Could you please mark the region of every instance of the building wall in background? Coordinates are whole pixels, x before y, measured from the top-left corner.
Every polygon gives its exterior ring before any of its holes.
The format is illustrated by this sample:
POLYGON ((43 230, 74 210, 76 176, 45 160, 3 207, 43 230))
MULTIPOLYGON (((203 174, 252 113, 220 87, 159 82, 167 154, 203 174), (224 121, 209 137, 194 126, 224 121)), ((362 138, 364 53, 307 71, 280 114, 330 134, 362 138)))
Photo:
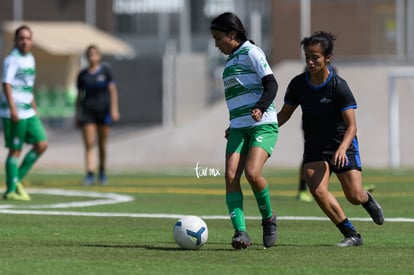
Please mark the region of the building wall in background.
MULTIPOLYGON (((372 59, 380 57, 384 58, 395 55, 395 49, 396 45, 395 40, 395 1, 389 0, 369 0, 365 1, 351 0, 346 1, 334 0, 320 0, 316 1, 311 1, 311 32, 323 30, 331 32, 337 36, 337 40, 334 51, 335 58, 340 59, 354 60, 363 59, 372 59)), ((302 54, 300 46, 301 37, 300 24, 300 1, 280 0, 273 0, 271 9, 272 11, 272 22, 271 57, 272 63, 278 63, 287 59, 296 59, 301 58, 302 54)))
MULTIPOLYGON (((85 0, 22 0, 23 6, 23 21, 85 21, 85 0)), ((112 0, 96 0, 96 27, 106 31, 112 32, 114 29, 114 17, 112 11, 112 0)), ((13 21, 13 0, 1 0, 0 17, 0 24, 4 21, 13 21)))
MULTIPOLYGON (((192 52, 196 61, 199 56, 204 55, 203 67, 194 65, 194 76, 191 80, 199 79, 200 86, 205 85, 206 95, 185 81, 188 73, 181 70, 176 70, 175 79, 181 83, 175 85, 177 95, 187 95, 188 103, 182 101, 177 108, 198 106, 200 100, 204 100, 206 105, 222 97, 222 87, 216 84, 221 82, 221 67, 224 63, 225 58, 215 47, 209 31, 209 25, 212 18, 224 11, 232 11, 239 15, 249 33, 253 34, 250 20, 253 12, 258 11, 262 20, 261 32, 262 41, 255 41, 266 53, 271 64, 276 65, 286 60, 298 60, 303 56, 300 46, 300 0, 188 0, 190 4, 192 52), (189 97, 196 92, 200 92, 199 97, 189 97)), ((114 3, 118 0, 96 0, 96 27, 123 39, 133 46, 137 53, 137 58, 129 60, 107 59, 113 68, 120 91, 120 103, 125 122, 157 123, 162 121, 162 104, 163 98, 162 57, 165 53, 166 46, 170 41, 178 46, 180 15, 177 11, 162 12, 156 9, 144 12, 130 10, 118 13, 114 12, 114 3), (159 111, 148 113, 148 109, 159 111)), ((311 31, 326 30, 333 32, 337 37, 334 55, 335 60, 356 61, 375 59, 381 61, 395 58, 396 39, 395 32, 395 0, 311 0, 311 31)), ((85 0, 23 0, 23 20, 28 21, 34 20, 47 21, 65 20, 72 21, 86 21, 85 0)), ((1 0, 0 22, 13 19, 13 0, 1 0)), ((135 3, 158 4, 158 0, 135 1, 135 3)))

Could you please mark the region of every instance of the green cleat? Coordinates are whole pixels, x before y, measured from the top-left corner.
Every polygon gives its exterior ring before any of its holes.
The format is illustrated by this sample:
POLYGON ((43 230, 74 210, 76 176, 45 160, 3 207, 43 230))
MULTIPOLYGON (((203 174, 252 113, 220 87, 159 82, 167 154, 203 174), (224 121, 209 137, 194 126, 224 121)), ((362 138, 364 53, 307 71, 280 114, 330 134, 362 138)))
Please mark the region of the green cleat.
POLYGON ((297 196, 297 199, 304 202, 312 202, 313 200, 311 195, 306 191, 300 191, 297 196))
POLYGON ((363 185, 364 190, 365 190, 371 193, 374 192, 375 188, 375 185, 373 184, 369 184, 367 185, 363 185))
POLYGON ((8 192, 3 195, 3 197, 5 200, 9 200, 24 201, 29 201, 31 200, 30 197, 27 196, 27 197, 21 195, 15 192, 8 192))
POLYGON ((21 184, 20 182, 16 184, 16 193, 22 197, 26 199, 24 200, 30 201, 31 199, 29 195, 25 190, 22 183, 21 184))

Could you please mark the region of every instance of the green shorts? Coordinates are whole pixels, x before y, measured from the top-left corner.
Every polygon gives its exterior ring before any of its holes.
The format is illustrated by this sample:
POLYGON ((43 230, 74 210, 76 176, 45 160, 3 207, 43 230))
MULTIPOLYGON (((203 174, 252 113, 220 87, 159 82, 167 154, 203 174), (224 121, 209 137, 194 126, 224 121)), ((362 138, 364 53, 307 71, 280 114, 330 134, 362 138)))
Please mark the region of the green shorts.
POLYGON ((43 141, 47 140, 46 132, 39 117, 34 115, 33 117, 26 119, 22 119, 17 122, 13 122, 8 118, 2 118, 4 132, 5 144, 6 147, 13 150, 22 150, 24 143, 33 144, 43 141))
POLYGON ((274 123, 270 124, 264 124, 249 128, 230 128, 227 142, 226 151, 227 156, 232 153, 239 153, 246 156, 250 148, 255 147, 261 147, 271 156, 273 152, 276 142, 278 138, 278 124, 274 123))

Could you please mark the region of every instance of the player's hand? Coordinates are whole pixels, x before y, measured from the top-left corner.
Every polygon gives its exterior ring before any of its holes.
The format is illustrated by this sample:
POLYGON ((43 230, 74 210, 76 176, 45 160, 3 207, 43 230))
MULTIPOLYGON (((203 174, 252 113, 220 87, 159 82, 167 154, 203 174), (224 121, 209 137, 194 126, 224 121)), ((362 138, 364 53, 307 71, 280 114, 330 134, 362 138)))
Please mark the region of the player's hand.
POLYGON ((346 155, 346 149, 342 149, 340 146, 335 153, 332 160, 334 165, 338 167, 343 167, 348 164, 348 159, 346 155))
POLYGON ((11 121, 13 122, 17 122, 19 121, 19 117, 17 111, 15 111, 11 110, 10 117, 11 121))
POLYGON ((260 109, 255 108, 255 109, 252 110, 251 114, 252 118, 256 121, 260 121, 262 118, 263 114, 260 109))
POLYGON ((120 117, 120 115, 118 111, 112 111, 111 114, 112 119, 114 122, 119 121, 120 117))

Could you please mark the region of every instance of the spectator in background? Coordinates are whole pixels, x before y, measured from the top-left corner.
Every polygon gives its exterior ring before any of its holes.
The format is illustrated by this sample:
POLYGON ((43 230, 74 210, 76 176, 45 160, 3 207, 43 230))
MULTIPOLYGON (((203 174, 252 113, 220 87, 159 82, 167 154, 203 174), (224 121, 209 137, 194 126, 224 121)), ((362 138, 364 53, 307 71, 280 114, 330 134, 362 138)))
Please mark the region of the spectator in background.
POLYGON ((302 162, 299 169, 299 181, 298 188, 297 199, 304 202, 312 202, 312 197, 309 193, 307 188, 306 179, 305 181, 304 171, 303 162, 302 162))
POLYGON ((106 166, 107 154, 107 143, 111 125, 114 121, 118 121, 120 117, 118 106, 118 94, 116 85, 110 68, 102 63, 100 50, 94 45, 89 45, 86 50, 86 55, 88 62, 88 67, 80 71, 77 80, 78 95, 76 102, 76 123, 81 128, 85 151, 85 157, 86 175, 83 181, 83 185, 91 185, 95 183, 95 171, 96 167, 94 162, 95 154, 94 148, 97 136, 99 155, 98 178, 101 184, 107 184, 106 166))
POLYGON ((33 166, 40 156, 48 147, 47 135, 40 119, 37 114, 37 109, 33 91, 36 71, 35 66, 35 60, 31 52, 32 44, 32 31, 28 26, 23 25, 15 30, 14 47, 11 52, 4 60, 2 81, 3 83, 3 93, 0 108, 0 117, 2 117, 6 147, 9 149, 5 165, 6 183, 7 189, 3 199, 29 201, 31 199, 28 193, 24 190, 22 182, 24 178, 33 166), (33 148, 26 154, 20 166, 18 165, 24 143, 32 144, 33 148))

